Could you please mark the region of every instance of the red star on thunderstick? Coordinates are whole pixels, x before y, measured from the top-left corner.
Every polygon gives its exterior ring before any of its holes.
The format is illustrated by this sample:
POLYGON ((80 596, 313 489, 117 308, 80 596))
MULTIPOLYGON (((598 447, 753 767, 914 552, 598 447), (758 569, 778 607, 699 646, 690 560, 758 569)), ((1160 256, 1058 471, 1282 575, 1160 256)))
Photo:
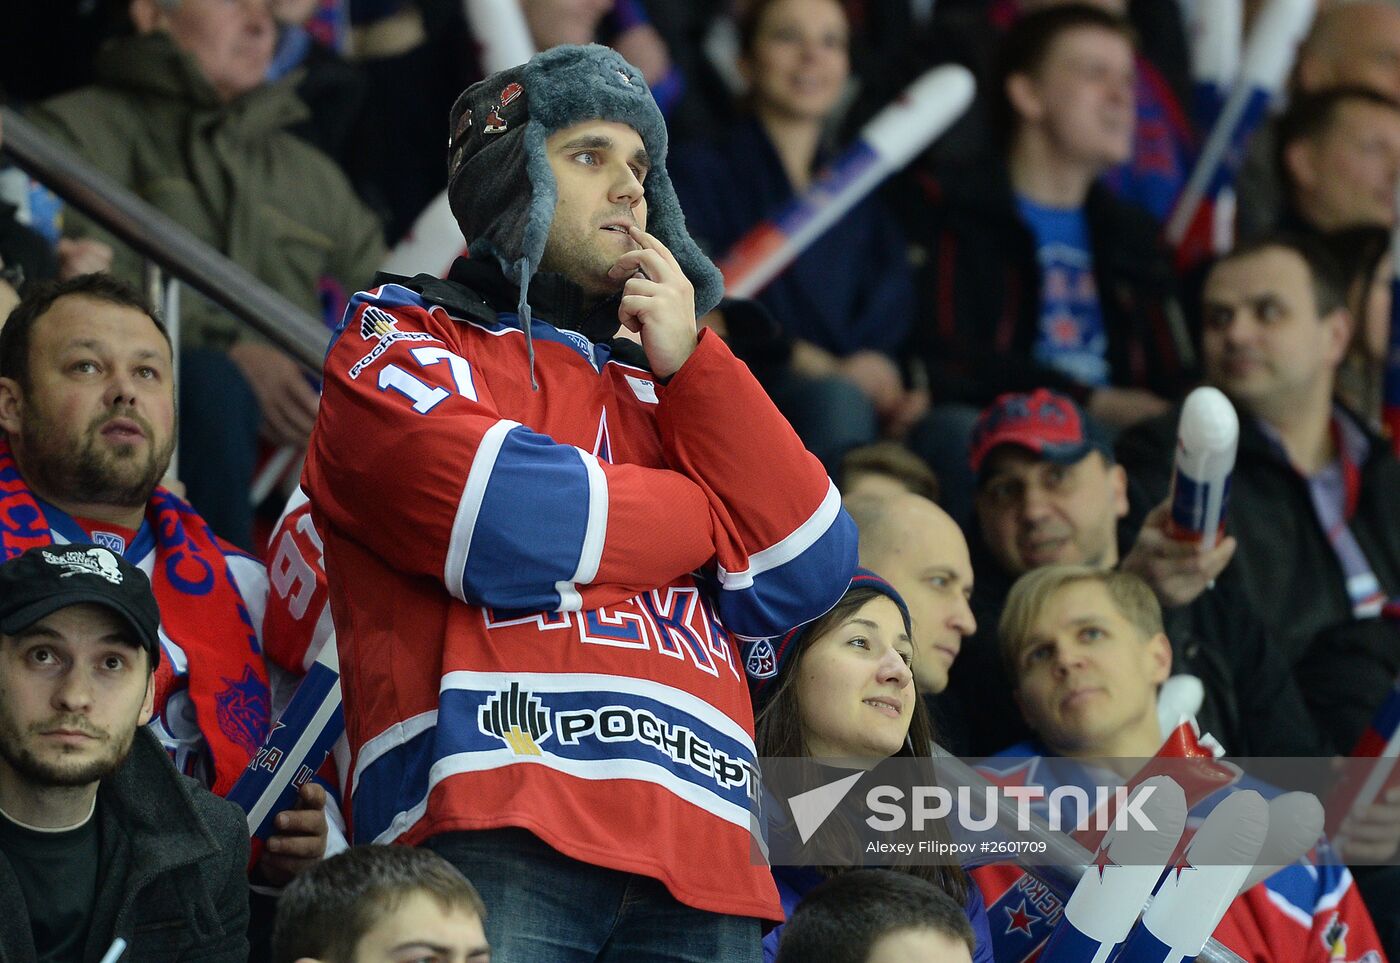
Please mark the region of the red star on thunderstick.
POLYGON ((1041 917, 1027 913, 1025 899, 1014 909, 1008 907, 1004 908, 1010 920, 1006 933, 1008 935, 1016 931, 1021 931, 1028 937, 1033 935, 1031 927, 1035 923, 1040 921, 1041 917))
POLYGON ((986 766, 977 766, 977 771, 992 784, 1002 787, 1028 785, 1031 773, 1039 761, 1039 757, 1033 757, 1005 770, 999 770, 986 766))
POLYGON ((1179 883, 1181 874, 1185 870, 1194 870, 1197 868, 1189 863, 1187 852, 1183 852, 1178 860, 1172 867, 1176 871, 1177 877, 1179 883))
POLYGON ((1080 328, 1078 323, 1072 317, 1061 315, 1052 320, 1050 327, 1052 340, 1057 344, 1068 345, 1076 343, 1079 339, 1080 328))
POLYGON ((1099 872, 1101 881, 1105 870, 1108 866, 1118 866, 1111 859, 1108 854, 1108 847, 1104 846, 1097 851, 1091 865, 1097 867, 1099 872))

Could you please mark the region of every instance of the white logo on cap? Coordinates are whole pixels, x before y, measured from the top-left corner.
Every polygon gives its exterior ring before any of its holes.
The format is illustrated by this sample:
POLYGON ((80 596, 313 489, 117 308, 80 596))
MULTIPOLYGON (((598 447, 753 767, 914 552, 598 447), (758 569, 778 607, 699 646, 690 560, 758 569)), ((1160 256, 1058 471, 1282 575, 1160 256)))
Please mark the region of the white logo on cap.
POLYGON ((765 679, 777 675, 777 656, 769 639, 760 639, 751 648, 745 662, 745 669, 749 676, 755 679, 765 679))
POLYGON ((123 577, 115 556, 106 548, 94 548, 83 551, 73 551, 60 554, 47 551, 41 553, 48 564, 68 569, 59 576, 64 578, 79 574, 94 574, 118 586, 122 583, 123 577))

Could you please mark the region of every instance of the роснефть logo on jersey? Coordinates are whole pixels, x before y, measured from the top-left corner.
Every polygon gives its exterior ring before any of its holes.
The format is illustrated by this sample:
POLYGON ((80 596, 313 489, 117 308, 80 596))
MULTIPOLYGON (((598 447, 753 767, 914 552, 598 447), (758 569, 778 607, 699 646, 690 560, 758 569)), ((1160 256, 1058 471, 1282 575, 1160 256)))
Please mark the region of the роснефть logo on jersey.
POLYGON ((480 708, 480 728, 502 739, 516 755, 542 755, 538 744, 551 734, 550 714, 535 695, 521 690, 518 684, 513 683, 507 691, 500 692, 480 708))

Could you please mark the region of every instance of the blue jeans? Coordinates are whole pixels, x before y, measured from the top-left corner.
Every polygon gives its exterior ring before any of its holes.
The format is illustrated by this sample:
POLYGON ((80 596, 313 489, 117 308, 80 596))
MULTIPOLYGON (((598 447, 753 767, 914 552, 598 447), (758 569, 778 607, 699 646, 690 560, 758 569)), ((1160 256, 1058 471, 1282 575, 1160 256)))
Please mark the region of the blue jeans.
POLYGON ((495 963, 760 963, 762 959, 760 925, 756 919, 704 912, 679 903, 658 880, 586 864, 563 855, 526 830, 507 828, 444 834, 430 838, 424 845, 447 859, 470 880, 482 896, 488 911, 485 927, 495 963))

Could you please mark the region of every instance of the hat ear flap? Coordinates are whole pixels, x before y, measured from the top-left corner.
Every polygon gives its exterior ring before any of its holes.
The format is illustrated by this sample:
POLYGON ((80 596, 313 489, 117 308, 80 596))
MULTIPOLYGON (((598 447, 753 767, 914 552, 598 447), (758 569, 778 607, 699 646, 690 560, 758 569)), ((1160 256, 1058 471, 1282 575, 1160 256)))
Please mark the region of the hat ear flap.
MULTIPOLYGON (((525 174, 530 186, 530 200, 525 213, 521 249, 535 270, 539 269, 551 229, 558 198, 558 188, 548 156, 545 133, 541 124, 533 120, 524 129, 525 174)), ((516 277, 517 282, 524 280, 516 277)))
POLYGON ((688 233, 678 197, 667 171, 662 167, 653 170, 646 182, 649 228, 672 253, 694 288, 696 317, 702 316, 715 308, 724 296, 724 279, 718 268, 701 250, 688 233))

